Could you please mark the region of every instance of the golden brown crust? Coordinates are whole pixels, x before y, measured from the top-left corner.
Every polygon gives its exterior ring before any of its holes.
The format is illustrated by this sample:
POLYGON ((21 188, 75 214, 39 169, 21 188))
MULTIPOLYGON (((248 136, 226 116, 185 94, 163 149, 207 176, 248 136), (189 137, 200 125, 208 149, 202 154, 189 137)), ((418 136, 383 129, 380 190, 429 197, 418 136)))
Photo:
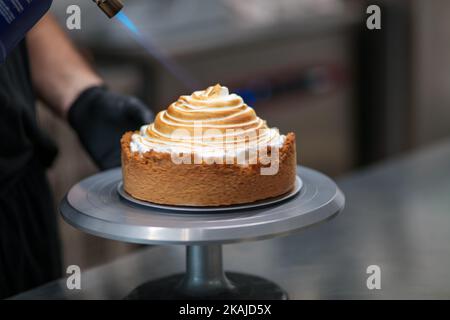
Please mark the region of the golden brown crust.
POLYGON ((135 198, 156 203, 165 204, 195 206, 214 206, 247 203, 284 194, 294 187, 296 174, 296 160, 295 137, 294 133, 289 133, 283 146, 279 151, 279 171, 274 175, 261 175, 261 168, 265 166, 260 163, 244 166, 236 164, 174 164, 170 154, 152 151, 141 154, 130 151, 130 143, 133 132, 128 132, 121 138, 122 154, 122 167, 124 186, 125 191, 135 198))

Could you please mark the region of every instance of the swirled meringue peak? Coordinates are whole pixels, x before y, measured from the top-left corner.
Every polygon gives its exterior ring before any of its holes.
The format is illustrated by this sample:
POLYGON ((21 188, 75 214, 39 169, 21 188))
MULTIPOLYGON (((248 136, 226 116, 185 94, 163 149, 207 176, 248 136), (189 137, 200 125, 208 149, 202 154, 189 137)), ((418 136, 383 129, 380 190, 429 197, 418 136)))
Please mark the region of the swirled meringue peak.
POLYGON ((203 158, 208 157, 238 157, 250 150, 257 150, 264 147, 278 148, 282 146, 285 140, 285 136, 279 134, 278 129, 268 127, 265 121, 259 118, 253 109, 247 105, 239 95, 229 93, 229 89, 218 84, 201 91, 197 91, 189 96, 182 96, 175 102, 170 105, 167 110, 161 111, 156 117, 154 123, 143 126, 140 131, 132 136, 131 151, 143 153, 153 150, 159 152, 200 154, 203 158))

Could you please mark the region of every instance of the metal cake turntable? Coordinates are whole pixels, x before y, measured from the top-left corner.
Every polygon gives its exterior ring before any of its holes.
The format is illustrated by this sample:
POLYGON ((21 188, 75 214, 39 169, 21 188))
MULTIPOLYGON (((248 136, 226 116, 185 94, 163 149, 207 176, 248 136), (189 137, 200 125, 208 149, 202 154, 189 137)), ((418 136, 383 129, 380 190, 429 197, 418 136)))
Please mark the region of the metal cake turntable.
POLYGON ((259 240, 289 234, 326 220, 336 215, 343 209, 345 201, 344 195, 332 180, 319 172, 303 167, 298 167, 298 177, 295 189, 283 196, 247 205, 204 208, 163 206, 136 200, 128 196, 121 187, 122 177, 120 168, 103 172, 87 178, 71 188, 60 206, 61 215, 68 223, 81 230, 102 237, 127 242, 144 244, 187 245, 186 274, 172 276, 143 284, 130 293, 129 299, 286 299, 287 295, 277 284, 262 278, 250 275, 224 272, 222 262, 222 244, 259 240))
POLYGON ((126 193, 123 187, 123 183, 121 181, 117 186, 117 190, 119 194, 123 199, 127 200, 132 203, 152 208, 174 211, 178 211, 179 213, 188 212, 195 213, 199 213, 206 212, 204 213, 221 212, 232 211, 248 209, 253 209, 258 207, 262 207, 278 203, 289 199, 293 197, 302 189, 303 183, 301 179, 297 175, 294 188, 285 194, 277 197, 272 198, 254 202, 249 204, 236 205, 222 206, 202 207, 184 206, 179 206, 163 205, 140 200, 133 198, 130 194, 126 193))

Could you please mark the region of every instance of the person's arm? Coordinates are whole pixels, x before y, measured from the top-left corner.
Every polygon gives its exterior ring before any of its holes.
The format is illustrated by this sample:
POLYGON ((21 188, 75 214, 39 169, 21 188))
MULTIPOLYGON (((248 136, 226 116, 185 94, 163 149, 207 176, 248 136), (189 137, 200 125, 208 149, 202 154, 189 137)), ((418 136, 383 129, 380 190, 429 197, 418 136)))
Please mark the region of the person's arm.
POLYGON ((125 132, 139 129, 142 125, 150 123, 153 119, 153 114, 146 105, 136 98, 111 92, 103 85, 103 81, 90 67, 77 51, 51 15, 47 15, 27 34, 27 41, 33 86, 39 98, 56 113, 62 118, 66 119, 79 136, 81 142, 101 170, 120 166, 120 139, 125 132))
POLYGON ((78 96, 87 88, 104 84, 103 80, 97 75, 76 50, 64 32, 50 14, 46 14, 41 20, 27 35, 27 41, 33 85, 38 96, 45 104, 61 117, 66 118, 67 112, 69 108, 78 96))

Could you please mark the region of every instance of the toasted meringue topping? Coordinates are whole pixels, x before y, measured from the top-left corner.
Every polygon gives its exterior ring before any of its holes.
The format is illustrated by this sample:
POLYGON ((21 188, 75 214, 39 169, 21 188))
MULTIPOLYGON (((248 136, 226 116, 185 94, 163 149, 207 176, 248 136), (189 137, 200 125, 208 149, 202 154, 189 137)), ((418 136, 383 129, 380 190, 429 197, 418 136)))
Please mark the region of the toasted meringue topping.
POLYGON ((201 91, 197 91, 189 96, 182 96, 165 110, 159 113, 153 123, 142 127, 140 133, 132 135, 131 151, 143 153, 153 150, 160 152, 197 152, 207 156, 211 154, 215 156, 222 154, 233 155, 249 148, 258 148, 264 146, 279 147, 284 143, 285 137, 280 135, 277 129, 268 128, 266 122, 258 117, 253 109, 246 104, 241 97, 235 94, 230 94, 228 89, 218 84, 201 91))

